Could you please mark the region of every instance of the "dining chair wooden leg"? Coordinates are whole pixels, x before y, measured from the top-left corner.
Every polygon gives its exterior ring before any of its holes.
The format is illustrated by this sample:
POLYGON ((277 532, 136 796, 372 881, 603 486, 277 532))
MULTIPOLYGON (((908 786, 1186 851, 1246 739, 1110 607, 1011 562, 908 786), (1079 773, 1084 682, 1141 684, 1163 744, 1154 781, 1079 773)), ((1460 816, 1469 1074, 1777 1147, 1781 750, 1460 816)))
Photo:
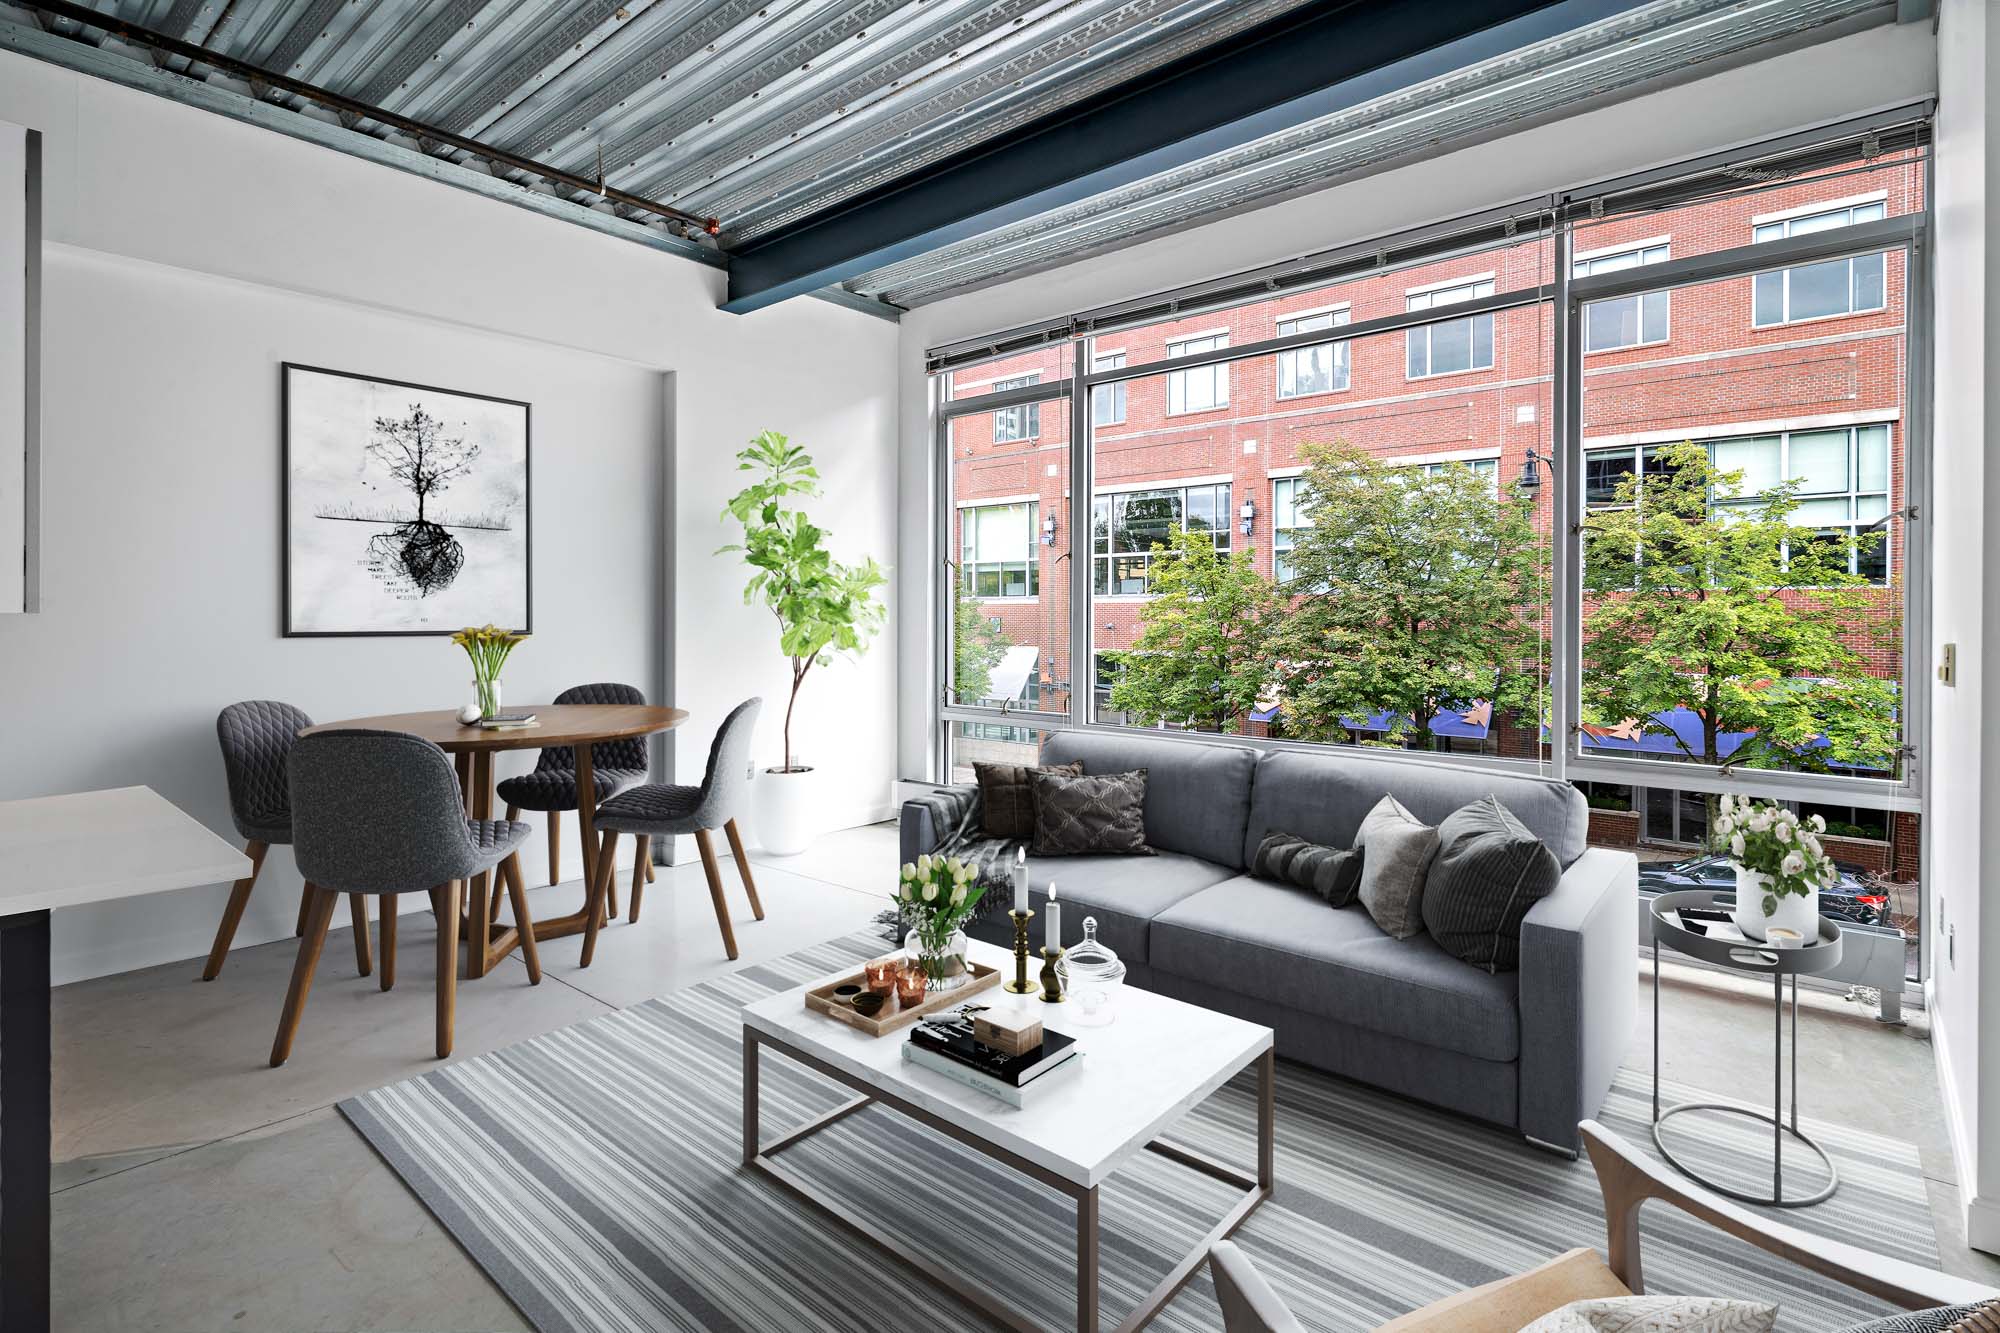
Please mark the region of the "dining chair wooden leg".
POLYGON ((354 943, 358 974, 365 977, 372 973, 372 957, 366 901, 366 895, 358 893, 349 894, 354 943))
POLYGON ((252 840, 247 844, 245 850, 251 861, 251 873, 234 884, 202 975, 202 981, 211 981, 219 974, 261 869, 268 846, 266 842, 252 840))
POLYGON ((461 882, 454 880, 432 892, 441 898, 437 942, 437 983, 436 1052, 439 1059, 448 1058, 452 1050, 455 1015, 461 882))
POLYGON ((738 950, 720 876, 719 865, 710 835, 708 830, 699 830, 694 834, 707 878, 727 957, 732 961, 738 958, 738 950))
POLYGON ((656 876, 656 870, 654 862, 649 855, 645 860, 644 866, 645 874, 645 882, 649 884, 655 882, 656 876))
MULTIPOLYGON (((502 884, 496 880, 489 901, 489 923, 496 927, 500 921, 502 901, 511 895, 502 891, 502 884)), ((505 811, 505 818, 508 823, 518 822, 519 811, 517 806, 508 804, 505 811)))
POLYGON ((751 906, 756 920, 763 920, 765 916, 736 821, 732 818, 725 822, 724 828, 751 906))
POLYGON ((309 907, 306 923, 270 1057, 271 1067, 281 1066, 289 1056, 339 894, 307 883, 305 893, 309 907))
POLYGON ((394 894, 385 894, 380 897, 379 909, 380 957, 379 981, 380 989, 385 992, 392 990, 395 980, 396 951, 398 924, 398 896, 394 894))
POLYGON ((509 855, 501 868, 507 886, 525 963, 532 985, 540 985, 541 971, 532 920, 529 914, 525 892, 524 877, 517 852, 509 855))
POLYGON ((548 827, 547 832, 549 883, 553 887, 561 882, 561 868, 560 811, 549 811, 548 816, 548 827))
POLYGON ((295 930, 295 937, 303 937, 306 928, 312 897, 311 886, 307 885, 302 888, 295 930))
POLYGON ((637 835, 635 847, 635 861, 630 896, 628 923, 635 924, 639 918, 644 887, 648 880, 646 873, 650 863, 650 835, 637 835))
POLYGON ((584 944, 581 953, 579 966, 588 967, 593 959, 598 933, 605 920, 604 904, 609 882, 615 875, 613 856, 617 837, 616 831, 606 830, 596 856, 585 908, 586 919, 584 944))

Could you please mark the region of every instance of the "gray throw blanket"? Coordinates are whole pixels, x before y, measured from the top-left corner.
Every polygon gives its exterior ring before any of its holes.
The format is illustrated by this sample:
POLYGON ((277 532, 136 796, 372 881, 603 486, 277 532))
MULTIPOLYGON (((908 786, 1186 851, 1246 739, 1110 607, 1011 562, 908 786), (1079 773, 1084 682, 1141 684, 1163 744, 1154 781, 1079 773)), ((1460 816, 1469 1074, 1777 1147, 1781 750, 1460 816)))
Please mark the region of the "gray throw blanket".
MULTIPOLYGON (((973 868, 975 881, 987 888, 968 920, 968 925, 1003 915, 1011 906, 1013 865, 1022 840, 987 837, 982 828, 977 788, 959 787, 939 789, 910 799, 927 808, 932 827, 940 831, 939 841, 929 854, 966 861, 973 868)), ((892 939, 901 942, 901 915, 891 910, 878 918, 892 939)))

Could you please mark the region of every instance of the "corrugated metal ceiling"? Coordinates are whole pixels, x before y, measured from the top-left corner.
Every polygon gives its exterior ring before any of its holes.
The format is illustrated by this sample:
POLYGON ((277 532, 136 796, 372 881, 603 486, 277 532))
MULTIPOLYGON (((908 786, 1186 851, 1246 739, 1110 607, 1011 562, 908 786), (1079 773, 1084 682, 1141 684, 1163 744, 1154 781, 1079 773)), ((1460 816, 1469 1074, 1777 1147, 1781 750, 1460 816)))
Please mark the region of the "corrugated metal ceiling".
MULTIPOLYGON (((591 181, 719 223, 718 239, 675 223, 670 230, 705 246, 756 238, 946 159, 1290 11, 1306 0, 505 0, 94 0, 109 22, 134 24, 591 181)), ((1890 17, 1894 0, 1663 0, 1553 41, 1034 219, 848 281, 849 293, 907 306, 1324 184, 1331 180, 1776 41, 1890 17)), ((162 68, 327 122, 329 114, 292 92, 248 86, 190 60, 124 46, 99 27, 0 3, 0 21, 34 22, 51 34, 145 59, 162 68)), ((558 185, 558 198, 661 228, 654 215, 558 185)), ((346 114, 338 130, 393 139, 397 128, 346 114)), ((475 156, 443 144, 422 145, 434 157, 461 162, 475 156)), ((498 173, 549 190, 524 171, 498 173)))

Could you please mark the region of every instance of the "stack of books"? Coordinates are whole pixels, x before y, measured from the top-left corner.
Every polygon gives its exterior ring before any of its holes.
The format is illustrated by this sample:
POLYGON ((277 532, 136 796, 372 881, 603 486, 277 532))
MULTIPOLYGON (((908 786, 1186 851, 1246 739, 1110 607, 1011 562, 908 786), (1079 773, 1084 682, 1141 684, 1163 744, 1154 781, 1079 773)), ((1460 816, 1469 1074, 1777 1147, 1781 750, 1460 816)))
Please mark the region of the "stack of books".
POLYGON ((481 719, 478 724, 482 729, 498 730, 521 729, 538 725, 537 715, 530 713, 502 713, 490 718, 481 719))
POLYGON ((903 1049, 903 1060, 932 1070, 1020 1109, 1048 1086, 1059 1084, 1081 1064, 1081 1052, 1070 1035, 1044 1031, 1041 1044, 1016 1056, 978 1041, 973 1035, 974 1017, 984 1006, 967 1004, 916 1023, 903 1049))

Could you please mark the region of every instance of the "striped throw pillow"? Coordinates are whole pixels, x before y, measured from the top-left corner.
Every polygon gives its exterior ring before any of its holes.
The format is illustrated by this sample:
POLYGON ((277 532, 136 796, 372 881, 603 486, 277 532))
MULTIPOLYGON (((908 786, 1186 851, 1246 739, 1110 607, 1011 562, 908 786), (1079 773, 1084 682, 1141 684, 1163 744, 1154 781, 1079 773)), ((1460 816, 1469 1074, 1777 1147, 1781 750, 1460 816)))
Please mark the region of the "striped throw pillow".
POLYGON ((1289 833, 1275 832, 1263 838, 1253 859, 1251 871, 1254 876, 1290 884, 1310 890, 1335 907, 1345 907, 1354 903, 1359 885, 1362 855, 1359 848, 1337 849, 1312 843, 1289 833))

